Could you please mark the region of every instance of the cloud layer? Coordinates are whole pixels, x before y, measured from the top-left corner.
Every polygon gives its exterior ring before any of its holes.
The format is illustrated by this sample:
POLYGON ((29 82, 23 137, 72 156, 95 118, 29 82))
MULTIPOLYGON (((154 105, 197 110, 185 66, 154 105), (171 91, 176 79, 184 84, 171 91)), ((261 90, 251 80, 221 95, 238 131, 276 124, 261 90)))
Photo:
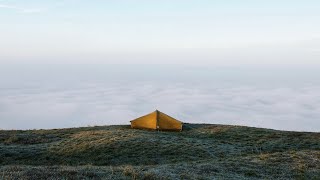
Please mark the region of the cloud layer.
POLYGON ((1 128, 8 129, 49 128, 112 124, 126 124, 134 118, 157 109, 161 110, 183 121, 193 123, 211 123, 244 125, 269 128, 289 130, 319 131, 320 127, 319 117, 320 113, 320 87, 308 87, 296 89, 288 88, 276 88, 234 87, 216 88, 209 85, 192 87, 194 86, 179 84, 157 84, 149 82, 150 83, 122 84, 97 84, 84 87, 76 87, 72 90, 36 89, 31 89, 8 90, 0 96, 0 114, 1 128))
POLYGON ((311 79, 314 75, 307 76, 299 75, 300 79, 287 72, 280 74, 275 70, 271 73, 257 71, 249 75, 247 69, 236 71, 231 69, 223 70, 208 70, 196 68, 162 68, 158 69, 150 67, 136 70, 127 67, 121 68, 112 67, 92 70, 88 66, 86 71, 69 68, 51 70, 40 68, 36 70, 8 70, 6 75, 4 68, 1 75, 0 98, 0 129, 62 128, 67 127, 95 125, 128 124, 132 119, 158 109, 185 122, 196 123, 209 123, 243 125, 286 130, 313 131, 320 131, 320 84, 311 79), (112 72, 112 68, 117 70, 112 72))

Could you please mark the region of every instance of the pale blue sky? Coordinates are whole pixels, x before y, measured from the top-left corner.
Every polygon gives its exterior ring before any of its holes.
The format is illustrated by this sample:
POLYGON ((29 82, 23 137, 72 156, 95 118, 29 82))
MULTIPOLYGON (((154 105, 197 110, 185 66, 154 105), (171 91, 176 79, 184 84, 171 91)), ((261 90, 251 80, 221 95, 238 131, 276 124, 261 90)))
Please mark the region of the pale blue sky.
POLYGON ((138 0, 134 1, 124 0, 93 0, 89 1, 79 0, 30 0, 26 1, 18 0, 0 0, 0 63, 15 62, 31 63, 35 62, 50 63, 122 63, 133 64, 137 63, 192 64, 234 65, 245 64, 299 64, 309 65, 319 64, 320 52, 320 1, 312 0, 271 0, 267 1, 251 0, 231 0, 225 1, 219 0, 168 0, 156 1, 138 0))

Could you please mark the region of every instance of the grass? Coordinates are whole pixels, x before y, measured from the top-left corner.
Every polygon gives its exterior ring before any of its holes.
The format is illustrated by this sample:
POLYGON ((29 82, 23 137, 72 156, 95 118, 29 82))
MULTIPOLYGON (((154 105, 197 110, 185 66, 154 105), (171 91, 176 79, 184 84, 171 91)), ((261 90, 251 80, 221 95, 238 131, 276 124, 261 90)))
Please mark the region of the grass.
POLYGON ((161 132, 132 129, 128 126, 108 126, 62 129, 18 131, 0 131, 0 179, 318 179, 320 175, 320 133, 298 132, 279 131, 266 129, 236 126, 201 124, 188 124, 183 132, 161 132))

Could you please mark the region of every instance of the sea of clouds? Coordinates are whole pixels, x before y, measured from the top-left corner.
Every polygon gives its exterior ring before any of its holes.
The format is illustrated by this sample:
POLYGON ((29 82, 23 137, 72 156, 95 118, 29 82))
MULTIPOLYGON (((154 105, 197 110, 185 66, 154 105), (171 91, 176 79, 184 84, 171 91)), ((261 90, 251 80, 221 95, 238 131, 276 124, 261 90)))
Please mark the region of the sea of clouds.
POLYGON ((316 68, 283 68, 272 67, 268 68, 246 67, 193 67, 145 65, 88 65, 34 65, 17 66, 11 65, 5 68, 1 67, 0 78, 1 82, 0 89, 0 129, 20 129, 59 128, 100 125, 127 124, 133 119, 157 109, 188 123, 205 123, 243 125, 284 130, 313 131, 320 132, 320 84, 318 78, 320 74, 316 68))

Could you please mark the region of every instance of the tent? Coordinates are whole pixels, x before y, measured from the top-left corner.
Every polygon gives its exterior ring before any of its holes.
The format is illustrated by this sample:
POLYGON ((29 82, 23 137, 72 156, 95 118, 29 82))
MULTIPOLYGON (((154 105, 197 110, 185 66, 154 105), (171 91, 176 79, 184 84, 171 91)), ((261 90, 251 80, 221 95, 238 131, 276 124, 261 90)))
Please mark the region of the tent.
POLYGON ((183 123, 180 121, 175 119, 157 110, 153 112, 144 116, 138 118, 131 121, 131 128, 140 129, 163 130, 166 131, 182 131, 182 127, 183 123))

